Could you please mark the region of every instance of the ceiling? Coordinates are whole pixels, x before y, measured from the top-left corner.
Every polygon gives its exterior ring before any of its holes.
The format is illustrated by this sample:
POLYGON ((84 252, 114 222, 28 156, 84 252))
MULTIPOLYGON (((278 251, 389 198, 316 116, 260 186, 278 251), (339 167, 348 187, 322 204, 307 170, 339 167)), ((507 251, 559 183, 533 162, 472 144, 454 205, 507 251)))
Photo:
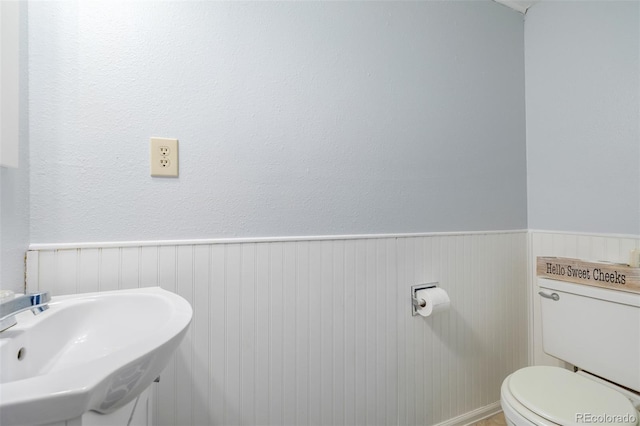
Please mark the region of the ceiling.
POLYGON ((523 14, 525 14, 528 9, 529 8, 541 0, 493 0, 498 3, 502 4, 511 8, 523 14))

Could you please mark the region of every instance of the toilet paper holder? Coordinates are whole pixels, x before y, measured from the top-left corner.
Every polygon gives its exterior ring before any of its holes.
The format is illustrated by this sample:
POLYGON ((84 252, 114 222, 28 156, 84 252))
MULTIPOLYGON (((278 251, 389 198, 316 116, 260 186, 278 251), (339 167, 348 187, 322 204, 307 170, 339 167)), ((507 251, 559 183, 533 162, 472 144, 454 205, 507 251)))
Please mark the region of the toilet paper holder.
POLYGON ((418 284, 411 287, 412 317, 418 315, 418 309, 422 308, 426 306, 426 301, 423 299, 417 299, 417 292, 420 290, 437 287, 439 282, 434 282, 432 283, 428 283, 418 284))

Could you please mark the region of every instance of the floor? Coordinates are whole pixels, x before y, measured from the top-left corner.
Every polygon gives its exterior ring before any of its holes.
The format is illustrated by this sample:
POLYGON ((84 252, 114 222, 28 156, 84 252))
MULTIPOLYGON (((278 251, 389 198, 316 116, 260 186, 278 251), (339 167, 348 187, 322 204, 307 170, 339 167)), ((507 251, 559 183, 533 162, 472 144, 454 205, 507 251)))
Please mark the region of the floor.
POLYGON ((504 426, 506 425, 506 421, 502 412, 499 413, 486 419, 485 419, 473 424, 473 426, 504 426))

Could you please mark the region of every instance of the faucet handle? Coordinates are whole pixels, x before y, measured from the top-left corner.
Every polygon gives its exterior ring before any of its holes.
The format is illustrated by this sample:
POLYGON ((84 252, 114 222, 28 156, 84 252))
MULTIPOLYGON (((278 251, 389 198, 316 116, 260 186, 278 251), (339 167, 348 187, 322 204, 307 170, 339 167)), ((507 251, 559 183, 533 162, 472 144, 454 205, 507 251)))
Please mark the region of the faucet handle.
POLYGON ((12 298, 10 300, 6 300, 0 303, 0 332, 1 332, 16 324, 15 315, 26 310, 31 310, 34 315, 36 315, 48 309, 48 303, 51 299, 49 292, 40 292, 36 293, 31 293, 12 298))

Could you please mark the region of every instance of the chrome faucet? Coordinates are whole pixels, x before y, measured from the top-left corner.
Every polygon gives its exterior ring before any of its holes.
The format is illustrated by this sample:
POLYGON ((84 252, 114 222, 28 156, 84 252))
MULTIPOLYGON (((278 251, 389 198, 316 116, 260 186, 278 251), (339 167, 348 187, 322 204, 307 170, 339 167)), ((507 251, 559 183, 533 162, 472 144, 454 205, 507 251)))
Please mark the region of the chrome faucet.
POLYGON ((16 297, 13 299, 0 303, 0 332, 1 332, 17 324, 15 317, 15 315, 30 308, 34 315, 36 315, 48 309, 48 303, 51 298, 49 292, 40 292, 38 293, 32 293, 16 297))

